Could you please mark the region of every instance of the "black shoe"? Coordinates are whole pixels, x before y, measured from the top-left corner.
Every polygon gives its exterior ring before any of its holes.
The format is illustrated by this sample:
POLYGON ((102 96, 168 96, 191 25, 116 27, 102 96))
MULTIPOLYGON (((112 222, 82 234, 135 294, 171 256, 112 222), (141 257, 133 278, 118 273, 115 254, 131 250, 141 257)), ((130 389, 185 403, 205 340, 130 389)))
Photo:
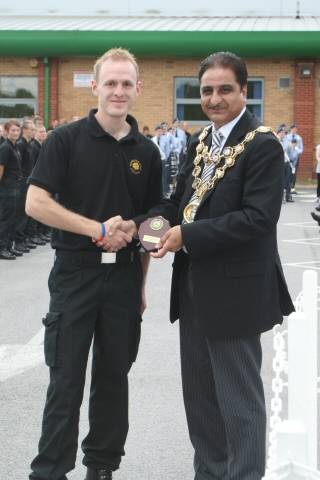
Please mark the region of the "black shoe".
POLYGON ((29 239, 24 242, 24 246, 29 249, 34 249, 38 246, 29 239))
POLYGON ((85 479, 86 480, 112 480, 112 472, 111 470, 103 469, 96 470, 89 467, 87 467, 87 473, 85 479))
POLYGON ((15 242, 14 250, 22 253, 28 253, 30 252, 29 248, 26 247, 24 243, 17 243, 15 242))
POLYGON ((294 203, 295 202, 292 197, 287 197, 286 200, 287 203, 294 203))
POLYGON ((312 217, 318 224, 320 227, 320 215, 318 215, 313 212, 311 212, 311 215, 312 217))
POLYGON ((0 259, 9 260, 15 260, 16 258, 16 256, 8 250, 1 250, 0 253, 0 259))
POLYGON ((46 242, 38 237, 33 237, 29 240, 31 240, 31 243, 35 244, 37 246, 45 245, 46 243, 46 242))
POLYGON ((320 211, 320 206, 315 206, 315 210, 320 211))
POLYGON ((15 249, 16 248, 11 248, 7 250, 12 254, 17 257, 21 257, 23 254, 23 252, 15 249))
POLYGON ((46 234, 42 234, 38 236, 40 237, 39 238, 47 243, 48 242, 51 240, 51 236, 50 236, 46 234))

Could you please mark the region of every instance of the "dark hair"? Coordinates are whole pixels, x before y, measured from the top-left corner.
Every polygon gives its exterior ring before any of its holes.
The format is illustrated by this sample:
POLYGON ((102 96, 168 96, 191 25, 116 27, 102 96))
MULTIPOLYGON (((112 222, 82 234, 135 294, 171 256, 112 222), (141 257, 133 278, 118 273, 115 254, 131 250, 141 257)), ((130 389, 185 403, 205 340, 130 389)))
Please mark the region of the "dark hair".
POLYGON ((248 72, 244 60, 233 53, 229 52, 218 52, 210 55, 201 62, 198 77, 200 82, 204 72, 210 68, 220 67, 226 69, 230 69, 234 72, 237 82, 242 89, 247 83, 248 72))
POLYGON ((10 128, 13 126, 15 126, 21 128, 21 126, 17 119, 10 119, 3 126, 5 131, 9 132, 10 128))

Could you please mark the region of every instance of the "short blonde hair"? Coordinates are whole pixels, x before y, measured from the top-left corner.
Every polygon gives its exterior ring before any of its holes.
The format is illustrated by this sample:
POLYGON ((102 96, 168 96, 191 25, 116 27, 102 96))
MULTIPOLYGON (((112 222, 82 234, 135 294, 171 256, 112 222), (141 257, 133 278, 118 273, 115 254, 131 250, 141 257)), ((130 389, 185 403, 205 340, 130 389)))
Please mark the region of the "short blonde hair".
POLYGON ((137 79, 139 79, 139 70, 137 62, 135 56, 126 49, 120 48, 112 48, 106 52, 99 58, 97 60, 94 65, 94 77, 97 82, 102 64, 106 61, 110 59, 114 61, 128 61, 132 63, 136 71, 137 75, 137 79))

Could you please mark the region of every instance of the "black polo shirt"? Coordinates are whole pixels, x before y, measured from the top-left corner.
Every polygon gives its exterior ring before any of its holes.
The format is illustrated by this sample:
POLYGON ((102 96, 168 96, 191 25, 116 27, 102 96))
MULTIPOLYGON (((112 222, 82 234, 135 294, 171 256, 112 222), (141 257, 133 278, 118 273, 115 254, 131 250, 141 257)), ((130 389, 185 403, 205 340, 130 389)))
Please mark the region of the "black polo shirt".
MULTIPOLYGON (((69 210, 100 222, 105 221, 111 217, 119 214, 126 220, 146 212, 161 200, 161 161, 158 148, 138 131, 137 121, 128 114, 127 121, 131 126, 130 133, 119 141, 103 130, 95 116, 96 110, 92 110, 88 117, 54 130, 43 145, 35 167, 30 178, 29 183, 45 189, 55 196, 56 200, 69 210)), ((92 243, 91 238, 55 229, 52 240, 53 248, 68 250, 94 250, 98 248, 92 243)))
POLYGON ((20 152, 21 156, 21 163, 22 173, 24 178, 28 178, 30 175, 33 167, 33 163, 31 157, 31 147, 30 142, 29 142, 23 137, 21 137, 17 143, 17 146, 20 152))
POLYGON ((21 156, 16 144, 14 144, 7 138, 0 146, 0 165, 4 165, 5 169, 4 170, 4 175, 1 181, 10 180, 21 180, 22 176, 21 163, 21 156))

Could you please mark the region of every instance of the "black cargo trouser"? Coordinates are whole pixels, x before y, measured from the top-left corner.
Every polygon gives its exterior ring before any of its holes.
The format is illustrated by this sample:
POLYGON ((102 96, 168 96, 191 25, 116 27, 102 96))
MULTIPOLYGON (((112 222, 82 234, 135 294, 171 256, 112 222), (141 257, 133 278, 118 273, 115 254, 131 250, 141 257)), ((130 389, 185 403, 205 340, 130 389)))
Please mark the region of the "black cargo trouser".
POLYGON ((27 179, 23 178, 21 182, 20 189, 20 193, 19 200, 17 204, 17 217, 15 233, 14 238, 15 242, 22 243, 26 238, 26 231, 29 220, 32 220, 27 215, 25 211, 25 207, 27 191, 28 186, 27 185, 27 179))
POLYGON ((119 467, 128 430, 128 384, 127 375, 137 354, 140 337, 140 315, 142 272, 139 254, 123 250, 118 256, 119 263, 111 264, 98 263, 99 252, 73 253, 59 252, 48 280, 51 297, 49 312, 43 321, 45 328, 45 360, 50 369, 50 381, 44 413, 38 454, 31 464, 30 480, 66 480, 66 473, 74 468, 77 449, 79 412, 82 401, 87 363, 90 346, 93 339, 92 373, 89 406, 89 432, 82 444, 84 455, 83 464, 98 469, 104 468, 115 470, 119 467))
POLYGON ((20 181, 12 179, 4 179, 0 181, 0 250, 6 249, 11 247, 15 233, 17 217, 17 210, 20 199, 20 181))

